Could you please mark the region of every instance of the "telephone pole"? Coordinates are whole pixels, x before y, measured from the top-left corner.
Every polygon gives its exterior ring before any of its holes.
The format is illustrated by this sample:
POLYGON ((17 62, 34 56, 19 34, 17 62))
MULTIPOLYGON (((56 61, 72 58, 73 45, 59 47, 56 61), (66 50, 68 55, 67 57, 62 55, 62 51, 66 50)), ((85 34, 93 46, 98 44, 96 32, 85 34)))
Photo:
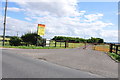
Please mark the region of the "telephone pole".
POLYGON ((6 0, 5 9, 4 21, 3 25, 4 24, 3 37, 3 47, 5 44, 4 45, 5 42, 5 33, 6 23, 6 19, 7 7, 7 2, 9 1, 6 0))

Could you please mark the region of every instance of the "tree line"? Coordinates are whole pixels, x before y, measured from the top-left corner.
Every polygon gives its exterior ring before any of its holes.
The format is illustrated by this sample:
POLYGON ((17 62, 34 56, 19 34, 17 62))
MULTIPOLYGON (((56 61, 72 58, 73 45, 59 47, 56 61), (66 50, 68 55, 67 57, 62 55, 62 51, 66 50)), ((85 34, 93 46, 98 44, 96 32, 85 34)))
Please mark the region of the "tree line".
POLYGON ((71 37, 58 36, 56 36, 51 40, 62 41, 75 42, 77 43, 80 42, 95 43, 104 43, 104 39, 100 38, 96 38, 92 37, 89 39, 78 38, 77 36, 77 38, 71 37))
MULTIPOLYGON (((20 37, 14 36, 10 37, 9 43, 11 46, 15 46, 26 45, 26 46, 33 45, 39 46, 43 46, 46 44, 44 44, 46 40, 41 37, 42 36, 37 35, 37 33, 27 33, 25 34, 20 37)), ((78 38, 77 36, 77 38, 71 37, 59 36, 56 36, 50 40, 54 40, 59 42, 63 41, 72 42, 70 43, 74 42, 79 43, 80 42, 95 43, 104 43, 104 40, 100 38, 94 38, 92 37, 89 39, 78 38)))

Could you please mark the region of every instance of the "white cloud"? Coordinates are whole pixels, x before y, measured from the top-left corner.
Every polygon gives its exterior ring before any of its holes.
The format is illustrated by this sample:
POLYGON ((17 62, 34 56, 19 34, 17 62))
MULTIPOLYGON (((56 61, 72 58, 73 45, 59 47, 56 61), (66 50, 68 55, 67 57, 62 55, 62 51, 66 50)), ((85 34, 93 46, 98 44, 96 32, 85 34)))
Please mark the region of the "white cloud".
MULTIPOLYGON (((29 31, 31 31, 32 28, 33 31, 37 31, 37 25, 35 24, 30 23, 16 19, 9 17, 7 17, 6 31, 6 35, 9 35, 16 36, 17 32, 19 32, 19 36, 29 31)), ((0 32, 2 32, 3 28, 1 30, 0 28, 0 32)), ((0 33, 1 36, 3 34, 1 33, 0 33)))
MULTIPOLYGON (((42 23, 46 25, 46 33, 45 37, 48 38, 53 38, 51 37, 58 35, 65 36, 69 36, 86 37, 84 38, 93 37, 99 37, 103 38, 107 41, 111 40, 112 37, 114 42, 118 36, 109 36, 112 35, 112 31, 107 30, 103 30, 103 28, 106 28, 110 26, 114 26, 115 25, 111 23, 107 23, 102 21, 102 17, 105 15, 100 13, 96 14, 87 14, 87 12, 83 10, 84 11, 78 11, 77 8, 77 0, 51 0, 53 1, 47 0, 40 0, 40 2, 26 2, 22 0, 22 2, 18 2, 16 3, 20 5, 20 10, 25 10, 26 17, 23 19, 29 20, 27 21, 36 20, 34 24, 19 20, 11 18, 8 18, 7 25, 7 26, 11 26, 6 28, 8 28, 8 33, 6 34, 16 34, 16 30, 17 31, 21 32, 21 34, 32 30, 33 32, 36 31, 37 27, 37 23, 38 24, 42 23), (108 33, 105 33, 106 32, 108 33)), ((117 35, 117 33, 113 31, 114 34, 115 35, 117 35)))
POLYGON ((114 41, 118 42, 118 30, 102 30, 102 32, 100 33, 103 38, 107 40, 105 41, 114 42, 114 41))
POLYGON ((79 13, 81 16, 85 14, 87 12, 85 11, 80 11, 80 13, 79 13))
POLYGON ((14 7, 8 7, 7 10, 10 11, 17 12, 24 11, 26 10, 14 7))
POLYGON ((31 19, 27 17, 24 18, 24 19, 29 21, 33 20, 31 19))
POLYGON ((21 2, 23 3, 17 2, 20 6, 24 8, 26 12, 28 12, 30 16, 33 15, 33 16, 38 15, 44 16, 45 15, 60 16, 72 16, 70 15, 75 16, 79 15, 79 11, 77 11, 76 7, 77 3, 77 0, 55 0, 49 1, 51 0, 47 0, 43 1, 45 0, 40 0, 40 2, 21 2))
POLYGON ((88 19, 84 21, 89 22, 95 21, 102 18, 103 16, 103 14, 99 14, 101 13, 97 14, 93 14, 85 15, 85 18, 88 19))

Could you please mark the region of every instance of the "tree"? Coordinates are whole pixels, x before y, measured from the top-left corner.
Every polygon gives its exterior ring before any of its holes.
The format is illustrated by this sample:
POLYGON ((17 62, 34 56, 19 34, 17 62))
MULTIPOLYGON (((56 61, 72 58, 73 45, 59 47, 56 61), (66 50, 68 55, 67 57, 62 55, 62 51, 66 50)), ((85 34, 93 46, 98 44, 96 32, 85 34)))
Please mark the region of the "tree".
POLYGON ((51 40, 56 40, 60 41, 60 40, 64 41, 73 42, 84 42, 86 40, 82 38, 69 37, 60 36, 56 36, 51 40))
POLYGON ((86 41, 89 43, 103 43, 105 41, 103 39, 99 38, 94 38, 92 37, 86 41))
POLYGON ((40 44, 43 39, 41 39, 43 38, 38 35, 36 34, 38 33, 28 33, 24 35, 23 34, 21 38, 23 42, 25 42, 28 46, 31 45, 37 45, 37 41, 40 42, 38 44, 40 44))
POLYGON ((96 43, 103 43, 104 41, 104 40, 100 38, 96 38, 92 37, 89 39, 78 38, 77 36, 77 38, 73 37, 68 37, 60 36, 56 36, 51 40, 56 40, 60 41, 60 40, 64 41, 73 42, 78 42, 76 43, 81 42, 96 43))
POLYGON ((97 39, 99 39, 98 42, 99 43, 104 43, 104 40, 100 38, 97 39))
POLYGON ((11 46, 20 46, 21 44, 21 39, 19 37, 15 36, 14 36, 12 37, 11 37, 9 42, 11 46))

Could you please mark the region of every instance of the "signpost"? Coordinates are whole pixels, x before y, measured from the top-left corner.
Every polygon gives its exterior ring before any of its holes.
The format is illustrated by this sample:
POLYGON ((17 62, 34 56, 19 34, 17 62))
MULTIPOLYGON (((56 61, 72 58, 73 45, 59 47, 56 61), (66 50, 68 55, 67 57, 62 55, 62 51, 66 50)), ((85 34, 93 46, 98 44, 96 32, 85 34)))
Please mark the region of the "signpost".
POLYGON ((45 33, 45 25, 43 24, 38 24, 38 32, 37 30, 38 35, 44 35, 45 33))
MULTIPOLYGON (((37 33, 37 34, 41 36, 42 34, 44 37, 45 31, 45 25, 43 24, 38 24, 37 33)), ((38 45, 38 37, 37 39, 37 47, 38 45)), ((44 44, 45 40, 44 42, 43 40, 43 46, 44 44)))

